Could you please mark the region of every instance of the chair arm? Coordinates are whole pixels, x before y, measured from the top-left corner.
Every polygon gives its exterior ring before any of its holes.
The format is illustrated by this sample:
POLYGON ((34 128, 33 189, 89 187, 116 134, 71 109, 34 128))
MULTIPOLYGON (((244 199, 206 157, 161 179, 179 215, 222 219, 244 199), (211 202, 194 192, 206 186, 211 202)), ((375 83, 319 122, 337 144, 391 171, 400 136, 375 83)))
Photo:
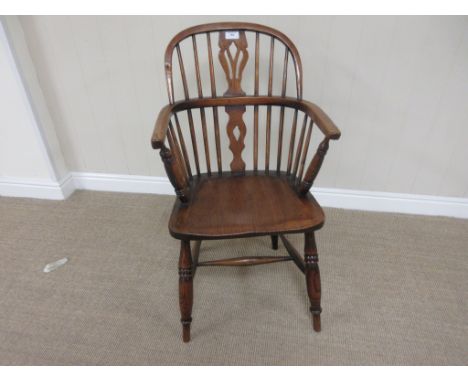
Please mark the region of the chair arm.
POLYGON ((158 149, 160 142, 164 140, 167 127, 167 122, 173 112, 196 108, 223 106, 250 105, 270 105, 291 107, 305 112, 314 122, 328 139, 339 139, 341 132, 334 123, 321 108, 311 102, 289 97, 267 96, 244 96, 240 97, 229 97, 211 98, 191 99, 177 102, 171 105, 168 105, 162 109, 157 120, 152 140, 153 147, 158 149))
POLYGON ((319 128, 325 136, 319 146, 306 171, 304 176, 297 189, 300 195, 304 196, 308 193, 316 178, 323 163, 324 159, 329 147, 329 139, 336 140, 340 138, 341 132, 335 124, 321 108, 314 104, 308 101, 301 101, 302 106, 304 107, 303 111, 307 113, 311 119, 319 128))
POLYGON ((190 188, 187 176, 181 160, 180 150, 172 135, 167 134, 173 110, 173 105, 166 105, 160 112, 156 122, 151 140, 152 147, 155 149, 160 149, 160 155, 164 164, 166 172, 170 181, 174 188, 176 194, 183 203, 189 202, 190 188), (166 137, 168 138, 170 149, 165 145, 166 137))
POLYGON ((173 112, 174 106, 173 104, 169 104, 162 108, 157 118, 152 135, 151 142, 153 149, 160 149, 164 146, 164 142, 166 138, 166 135, 170 120, 173 112))
POLYGON ((308 114, 308 115, 314 122, 319 128, 326 137, 328 139, 336 140, 340 138, 341 132, 339 129, 326 113, 319 107, 311 102, 302 100, 300 102, 303 107, 302 110, 308 114))

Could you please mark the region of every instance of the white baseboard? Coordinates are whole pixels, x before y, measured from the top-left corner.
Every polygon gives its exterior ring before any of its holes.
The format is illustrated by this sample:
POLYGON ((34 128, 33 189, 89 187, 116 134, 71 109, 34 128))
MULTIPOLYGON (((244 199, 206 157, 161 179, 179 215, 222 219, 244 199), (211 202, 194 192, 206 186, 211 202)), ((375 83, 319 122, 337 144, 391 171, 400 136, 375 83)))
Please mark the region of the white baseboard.
POLYGON ((60 181, 60 186, 62 190, 63 198, 63 199, 67 199, 76 189, 74 177, 72 173, 68 173, 65 177, 65 178, 60 181))
POLYGON ((159 177, 128 175, 112 174, 90 173, 85 173, 73 172, 72 175, 76 189, 80 189, 102 191, 138 193, 153 194, 164 194, 175 195, 174 190, 167 177, 159 177))
POLYGON ((0 178, 0 195, 2 196, 23 197, 56 200, 65 200, 75 189, 71 173, 60 182, 44 180, 19 178, 5 177, 0 178))
POLYGON ((371 211, 387 212, 436 216, 444 216, 462 218, 468 219, 468 198, 462 198, 409 194, 368 191, 339 189, 321 188, 313 188, 312 193, 323 207, 327 207, 371 211))
MULTIPOLYGON (((158 177, 112 174, 72 172, 60 182, 42 182, 20 179, 4 178, 0 179, 0 195, 39 198, 61 200, 66 199, 76 189, 116 192, 174 195, 174 191, 167 177, 158 177)), ((321 205, 325 207, 385 212, 454 217, 468 219, 468 198, 460 198, 380 192, 324 188, 317 188, 313 187, 312 192, 321 205)))

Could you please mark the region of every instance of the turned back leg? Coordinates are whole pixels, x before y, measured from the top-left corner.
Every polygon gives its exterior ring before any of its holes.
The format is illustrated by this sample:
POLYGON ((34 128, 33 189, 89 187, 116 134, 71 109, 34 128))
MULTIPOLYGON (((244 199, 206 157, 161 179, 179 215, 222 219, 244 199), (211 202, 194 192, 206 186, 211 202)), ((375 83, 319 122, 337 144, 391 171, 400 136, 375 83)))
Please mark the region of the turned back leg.
POLYGON ((310 308, 313 318, 313 329, 318 333, 321 329, 320 315, 322 310, 321 307, 321 288, 320 273, 318 263, 318 256, 314 232, 307 232, 305 235, 304 255, 305 259, 305 271, 307 287, 307 290, 310 302, 310 308))
POLYGON ((272 249, 277 250, 278 248, 278 235, 271 235, 271 237, 272 249))
POLYGON ((181 245, 179 263, 179 302, 181 314, 181 320, 183 331, 183 342, 190 342, 190 329, 192 318, 191 316, 193 303, 193 272, 191 250, 189 241, 181 241, 181 245))

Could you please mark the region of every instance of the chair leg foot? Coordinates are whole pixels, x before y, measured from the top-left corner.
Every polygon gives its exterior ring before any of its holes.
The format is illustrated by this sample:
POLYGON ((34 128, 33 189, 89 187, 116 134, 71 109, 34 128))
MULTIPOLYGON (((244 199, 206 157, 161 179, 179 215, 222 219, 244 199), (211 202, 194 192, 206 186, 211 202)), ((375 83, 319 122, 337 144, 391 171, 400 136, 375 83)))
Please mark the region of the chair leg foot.
POLYGON ((313 328, 315 332, 320 332, 321 330, 321 320, 320 313, 317 314, 313 313, 312 312, 313 328))
POLYGON ((191 337, 190 334, 190 328, 191 322, 186 322, 182 321, 183 337, 183 342, 186 343, 190 342, 191 337))
POLYGON ((181 241, 181 246, 179 262, 179 303, 181 314, 181 320, 183 332, 183 342, 190 342, 190 327, 192 319, 191 315, 193 303, 193 274, 192 259, 189 241, 181 241))
POLYGON ((278 248, 278 235, 271 235, 271 239, 272 247, 273 250, 277 250, 278 248))
POLYGON ((317 248, 316 246, 314 232, 307 232, 305 235, 305 243, 304 247, 305 259, 305 270, 307 289, 313 321, 313 330, 320 333, 321 327, 321 322, 320 315, 322 310, 321 307, 321 287, 320 272, 318 264, 318 259, 317 248))

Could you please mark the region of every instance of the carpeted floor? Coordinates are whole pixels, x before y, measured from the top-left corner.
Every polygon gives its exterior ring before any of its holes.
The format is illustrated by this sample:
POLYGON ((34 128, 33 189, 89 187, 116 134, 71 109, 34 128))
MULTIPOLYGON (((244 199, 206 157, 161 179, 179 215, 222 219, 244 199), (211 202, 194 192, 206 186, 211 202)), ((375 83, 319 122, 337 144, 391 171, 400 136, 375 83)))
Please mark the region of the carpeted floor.
MULTIPOLYGON (((317 236, 322 276, 322 332, 318 334, 312 330, 304 279, 292 262, 244 268, 198 268, 196 277, 191 344, 182 344, 178 310, 177 277, 178 242, 169 236, 166 226, 174 198, 167 196, 121 194, 81 191, 62 202, 0 197, 0 364, 131 365, 232 365, 279 365, 468 364, 468 220, 326 209, 327 223, 317 236), (67 256, 69 263, 51 273, 41 272, 45 264, 67 256)), ((269 237, 240 240, 203 242, 200 259, 224 256, 271 255, 269 237)), ((291 234, 290 239, 301 249, 303 237, 291 234)), ((281 243, 278 255, 285 253, 281 243)))

